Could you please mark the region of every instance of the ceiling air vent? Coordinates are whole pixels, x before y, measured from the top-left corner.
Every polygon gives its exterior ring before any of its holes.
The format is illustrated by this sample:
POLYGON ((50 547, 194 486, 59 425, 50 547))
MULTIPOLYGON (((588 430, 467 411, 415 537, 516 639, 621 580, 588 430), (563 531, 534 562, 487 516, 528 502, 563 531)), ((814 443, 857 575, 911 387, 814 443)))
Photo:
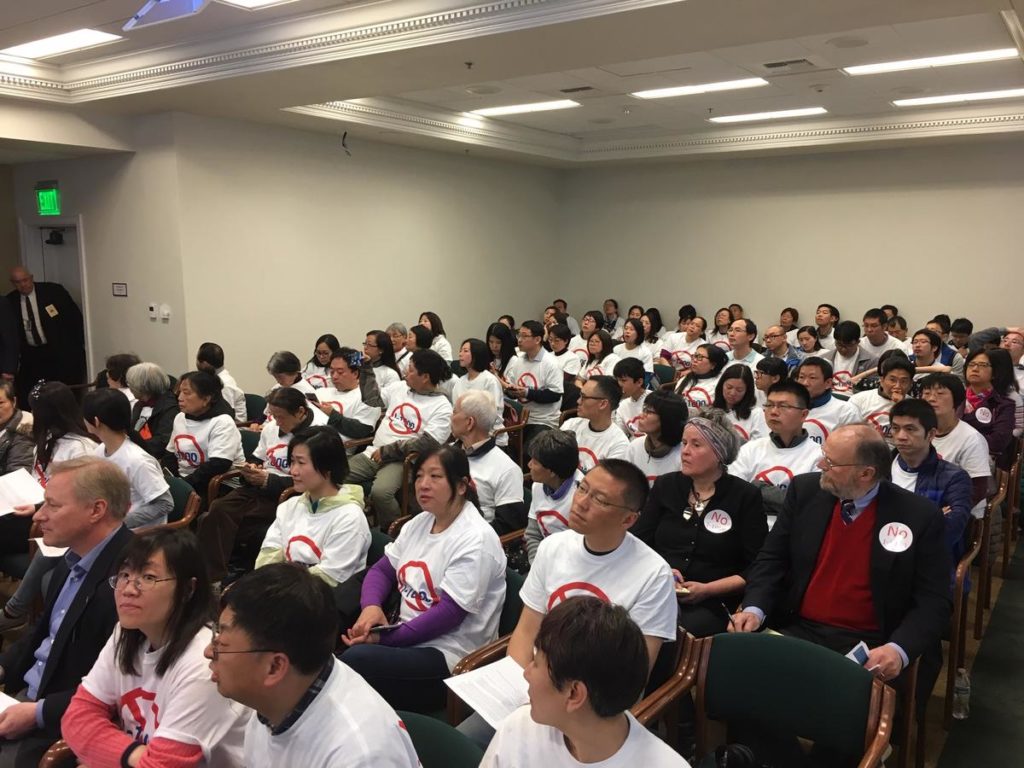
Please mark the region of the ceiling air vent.
POLYGON ((560 92, 564 94, 577 94, 589 92, 594 90, 594 88, 590 86, 582 86, 578 87, 575 87, 560 89, 560 92))
POLYGON ((761 65, 764 69, 773 74, 781 74, 800 73, 814 71, 818 70, 818 67, 808 60, 803 58, 799 59, 770 62, 761 65))

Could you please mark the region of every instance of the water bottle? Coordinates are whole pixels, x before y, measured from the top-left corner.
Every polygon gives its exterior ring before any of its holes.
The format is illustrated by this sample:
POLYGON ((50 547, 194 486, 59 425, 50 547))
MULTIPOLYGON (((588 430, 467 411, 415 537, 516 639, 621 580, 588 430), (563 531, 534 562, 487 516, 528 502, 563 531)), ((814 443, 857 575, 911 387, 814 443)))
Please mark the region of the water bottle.
POLYGON ((970 699, 971 685, 969 676, 965 668, 958 668, 955 680, 953 704, 953 718, 959 720, 964 720, 968 718, 970 711, 970 699))

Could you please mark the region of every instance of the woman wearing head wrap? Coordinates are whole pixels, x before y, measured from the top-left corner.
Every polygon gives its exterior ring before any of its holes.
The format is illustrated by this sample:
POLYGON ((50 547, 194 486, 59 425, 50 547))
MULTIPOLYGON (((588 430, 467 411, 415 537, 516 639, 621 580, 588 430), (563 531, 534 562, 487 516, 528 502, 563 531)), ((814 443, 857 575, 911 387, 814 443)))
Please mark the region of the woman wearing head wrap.
POLYGON ((745 584, 744 575, 760 549, 768 530, 766 517, 758 489, 749 483, 727 474, 725 468, 737 455, 740 439, 727 416, 719 409, 708 409, 686 422, 682 442, 681 470, 660 476, 655 481, 646 506, 632 532, 659 553, 673 569, 679 601, 679 624, 692 634, 701 637, 725 631, 731 614, 739 604, 745 584))

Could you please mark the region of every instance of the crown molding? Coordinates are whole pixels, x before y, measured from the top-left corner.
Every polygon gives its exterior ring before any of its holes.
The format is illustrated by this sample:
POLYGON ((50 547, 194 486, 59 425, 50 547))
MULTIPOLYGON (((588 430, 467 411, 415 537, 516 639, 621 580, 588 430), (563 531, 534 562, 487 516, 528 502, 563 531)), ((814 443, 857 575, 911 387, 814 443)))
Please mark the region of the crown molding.
POLYGON ((253 74, 312 65, 502 33, 676 3, 682 0, 495 0, 491 2, 391 20, 321 31, 329 18, 344 18, 339 12, 318 15, 320 31, 312 32, 309 17, 252 28, 232 37, 226 46, 224 38, 190 46, 205 50, 188 55, 181 54, 190 47, 172 47, 57 68, 5 57, 0 58, 0 95, 74 104, 253 74), (299 37, 292 34, 301 27, 307 32, 299 37), (139 64, 163 58, 160 63, 139 64), (257 44, 252 44, 253 38, 264 38, 257 44))

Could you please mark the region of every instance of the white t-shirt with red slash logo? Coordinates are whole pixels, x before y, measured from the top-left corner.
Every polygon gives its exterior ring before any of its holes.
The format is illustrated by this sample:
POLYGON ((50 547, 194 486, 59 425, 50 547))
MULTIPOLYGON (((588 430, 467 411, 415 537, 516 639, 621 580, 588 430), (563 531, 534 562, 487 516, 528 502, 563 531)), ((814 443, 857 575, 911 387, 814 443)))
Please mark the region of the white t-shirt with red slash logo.
POLYGON ((532 486, 531 506, 528 512, 528 517, 537 521, 539 529, 544 537, 567 529, 569 516, 575 491, 575 484, 583 479, 583 474, 577 469, 573 478, 573 482, 564 494, 557 498, 548 494, 547 488, 542 483, 534 482, 532 486))
POLYGON ((689 408, 703 408, 710 407, 714 401, 715 393, 720 376, 715 376, 697 380, 690 383, 680 393, 686 400, 689 408))
POLYGON ((449 439, 452 410, 452 404, 442 393, 420 394, 413 391, 404 380, 393 384, 380 393, 385 406, 384 416, 375 434, 373 446, 377 448, 417 437, 425 431, 435 438, 442 445, 449 439))
POLYGON ((496 639, 501 610, 504 603, 506 558, 497 535, 472 503, 466 502, 460 513, 448 528, 440 533, 430 533, 436 519, 428 512, 417 515, 402 528, 397 539, 386 546, 385 553, 397 574, 397 586, 401 600, 400 619, 404 622, 420 616, 438 602, 442 591, 468 613, 461 624, 449 632, 421 645, 440 650, 451 668, 468 653, 496 639))
POLYGON ((129 512, 156 499, 168 491, 169 486, 163 472, 154 457, 130 440, 125 440, 113 454, 107 457, 105 446, 101 443, 94 448, 94 455, 109 460, 120 468, 129 479, 131 492, 131 505, 129 512))
POLYGON ((584 474, 590 471, 600 460, 608 458, 625 459, 629 445, 629 440, 620 428, 613 423, 603 431, 594 431, 590 426, 589 420, 579 417, 575 417, 566 420, 561 426, 561 430, 573 432, 577 438, 579 461, 579 468, 584 474))
POLYGON ((641 436, 639 432, 639 424, 648 391, 643 390, 637 400, 630 397, 623 397, 613 417, 614 423, 624 430, 625 434, 631 439, 641 436))
MULTIPOLYGON (((542 349, 532 361, 523 352, 509 360, 505 373, 506 378, 513 386, 559 393, 563 393, 563 375, 561 366, 552 353, 542 349)), ((527 404, 530 410, 529 424, 557 427, 561 402, 557 400, 552 403, 541 403, 530 400, 527 404)))
POLYGON ((838 426, 861 422, 863 419, 859 411, 851 401, 844 401, 833 396, 825 404, 811 409, 803 425, 810 438, 820 446, 838 426))
MULTIPOLYGON (((293 436, 292 432, 282 434, 277 423, 272 421, 267 423, 261 431, 259 442, 253 452, 253 457, 263 464, 263 469, 269 473, 280 476, 289 476, 288 448, 293 436)), ((327 423, 327 416, 314 407, 310 407, 310 412, 312 416, 311 426, 319 426, 327 423)))
MULTIPOLYGON (((347 418, 353 419, 372 427, 376 425, 381 413, 381 408, 367 405, 362 399, 360 387, 356 387, 344 393, 331 386, 317 390, 316 397, 321 404, 330 405, 332 409, 347 418)), ((318 409, 314 409, 314 422, 316 423, 317 414, 324 417, 323 423, 327 423, 326 416, 318 409)), ((342 438, 346 440, 355 438, 342 434, 342 438)))
POLYGON ((822 456, 819 444, 808 438, 789 448, 779 448, 770 436, 747 442, 741 447, 736 459, 727 468, 728 473, 749 482, 763 482, 785 490, 796 475, 816 471, 817 465, 822 456))
POLYGON ((116 657, 116 644, 122 629, 117 625, 89 673, 82 681, 82 686, 89 694, 112 707, 115 723, 136 742, 148 744, 152 739, 164 739, 201 748, 205 766, 243 766, 243 743, 245 727, 253 711, 220 695, 210 678, 209 663, 204 657, 204 651, 212 639, 212 631, 207 627, 201 628, 178 659, 159 677, 156 669, 162 650, 148 651, 149 644, 145 642, 134 664, 140 674, 122 673, 116 657))
POLYGON ((887 440, 890 436, 890 411, 895 403, 882 395, 880 389, 874 389, 855 393, 849 399, 848 403, 857 409, 861 418, 874 428, 887 440))
POLYGON ((674 332, 665 336, 662 341, 662 350, 671 354, 671 365, 678 371, 684 371, 688 372, 692 365, 692 356, 700 345, 708 343, 705 339, 698 337, 691 342, 686 341, 686 332, 674 332))
POLYGON ((166 448, 177 458, 180 477, 188 477, 200 466, 211 458, 224 458, 230 460, 233 466, 241 466, 245 461, 239 430, 230 416, 221 414, 208 419, 198 420, 191 419, 183 413, 175 415, 171 437, 166 448))
POLYGON ((320 389, 330 386, 331 382, 329 372, 329 368, 325 366, 321 366, 314 362, 308 362, 305 367, 302 373, 304 380, 315 389, 320 389))
POLYGON ((584 536, 572 530, 566 530, 543 538, 520 595, 525 605, 543 615, 569 597, 580 595, 590 595, 625 608, 644 635, 668 641, 675 641, 678 609, 671 570, 662 557, 640 540, 628 533, 620 546, 612 552, 600 555, 591 554, 585 546, 584 536))
POLYGON ((656 458, 650 455, 646 448, 646 438, 642 437, 630 442, 625 459, 643 471, 651 487, 658 476, 681 470, 681 444, 677 444, 664 456, 656 458))
POLYGON ((74 434, 68 434, 58 439, 54 447, 50 461, 44 471, 37 458, 33 466, 33 475, 40 485, 45 488, 50 476, 52 468, 55 463, 66 461, 85 455, 89 455, 95 452, 98 444, 88 437, 74 434))

